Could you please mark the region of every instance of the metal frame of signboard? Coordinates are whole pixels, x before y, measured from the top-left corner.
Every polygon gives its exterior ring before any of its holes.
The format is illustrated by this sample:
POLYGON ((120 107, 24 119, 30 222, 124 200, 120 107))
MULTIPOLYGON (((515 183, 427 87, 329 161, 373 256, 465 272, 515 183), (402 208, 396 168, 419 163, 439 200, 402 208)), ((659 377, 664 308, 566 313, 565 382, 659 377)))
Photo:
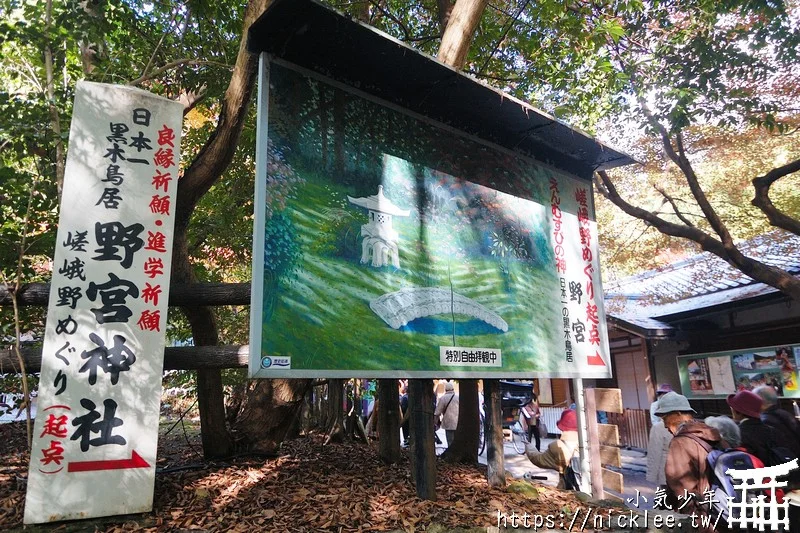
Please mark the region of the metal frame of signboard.
MULTIPOLYGON (((453 134, 552 171, 562 179, 566 179, 586 185, 590 192, 592 184, 545 163, 495 144, 376 97, 307 69, 262 52, 259 59, 258 88, 257 100, 258 104, 254 225, 250 336, 251 355, 248 369, 250 377, 265 378, 351 377, 355 375, 365 378, 419 378, 428 377, 451 378, 498 378, 502 377, 533 378, 592 378, 603 379, 611 376, 611 366, 607 327, 601 298, 597 303, 600 321, 598 326, 602 345, 600 353, 606 354, 604 371, 588 375, 584 372, 505 371, 492 371, 485 369, 474 371, 440 369, 436 370, 346 370, 316 369, 266 370, 260 366, 265 354, 261 354, 262 340, 264 273, 264 225, 260 223, 265 215, 266 192, 263 177, 267 175, 267 157, 270 65, 273 63, 361 98, 453 134)), ((587 194, 587 204, 594 214, 594 199, 592 194, 587 194)), ((602 294, 602 283, 598 277, 595 286, 595 293, 602 294)), ((595 257, 600 257, 596 240, 592 245, 592 251, 595 257)))

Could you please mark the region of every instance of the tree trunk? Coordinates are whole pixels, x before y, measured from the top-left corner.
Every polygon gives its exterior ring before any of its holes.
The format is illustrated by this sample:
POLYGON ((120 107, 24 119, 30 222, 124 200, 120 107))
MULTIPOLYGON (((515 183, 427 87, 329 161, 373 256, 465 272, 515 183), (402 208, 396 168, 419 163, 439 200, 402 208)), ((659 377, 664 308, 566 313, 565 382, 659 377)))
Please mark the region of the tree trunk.
MULTIPOLYGON (((226 403, 226 421, 229 427, 233 427, 240 412, 247 393, 247 381, 243 381, 236 384, 232 387, 226 403)), ((166 351, 165 349, 165 364, 166 362, 166 351)))
MULTIPOLYGON (((595 183, 599 192, 606 198, 628 214, 645 222, 666 235, 688 239, 700 245, 703 250, 714 254, 756 281, 772 286, 796 301, 800 301, 800 280, 786 270, 775 267, 742 254, 733 242, 726 230, 727 239, 720 240, 698 227, 672 222, 653 212, 631 204, 620 195, 609 175, 604 171, 597 171, 595 183)), ((693 174, 688 167, 687 170, 682 170, 687 181, 694 182, 694 186, 696 198, 704 198, 704 203, 709 203, 693 174)), ((717 225, 724 224, 717 216, 717 225)), ((685 161, 684 166, 689 164, 685 161)))
MULTIPOLYGON (((234 69, 221 104, 216 129, 187 168, 179 181, 175 204, 175 222, 172 269, 172 281, 180 283, 193 283, 197 281, 189 258, 187 238, 187 230, 195 207, 202 197, 220 177, 232 160, 249 110, 249 104, 257 72, 257 56, 246 51, 247 29, 264 11, 271 0, 251 0, 245 9, 241 39, 234 69)), ((225 424, 224 397, 219 369, 198 371, 198 403, 200 412, 204 454, 207 458, 229 456, 233 449, 233 442, 225 424)), ((215 345, 218 341, 217 328, 210 308, 184 308, 192 330, 195 345, 215 345)))
POLYGON ((476 379, 459 380, 459 413, 456 432, 452 443, 442 455, 442 459, 448 462, 457 463, 475 464, 478 460, 478 450, 480 417, 478 405, 478 384, 476 379))
POLYGON ((495 487, 504 487, 506 483, 505 474, 501 403, 501 394, 498 380, 490 379, 484 379, 484 394, 486 421, 485 436, 487 443, 487 479, 490 486, 495 487))
POLYGON ((301 428, 302 434, 309 434, 314 425, 314 387, 309 387, 304 397, 301 409, 301 428))
MULTIPOLYGON (((55 142, 54 141, 56 151, 55 158, 55 164, 56 180, 58 199, 60 200, 62 196, 63 186, 65 171, 66 155, 64 147, 59 111, 55 104, 55 86, 53 53, 52 53, 50 37, 45 44, 44 55, 44 63, 46 80, 45 89, 48 105, 48 111, 50 118, 50 124, 55 142)), ((45 4, 45 35, 51 35, 50 28, 52 20, 52 10, 53 4, 52 0, 48 0, 45 4)))
POLYGON ((341 175, 345 173, 345 144, 346 128, 345 105, 345 97, 343 91, 338 89, 334 91, 333 99, 334 131, 334 171, 341 175))
POLYGON ((379 379, 378 384, 378 398, 381 411, 378 416, 379 456, 384 462, 391 464, 399 462, 401 457, 399 420, 400 416, 400 410, 397 379, 379 379))
POLYGON ((450 14, 449 20, 443 36, 437 57, 440 61, 462 71, 466 62, 466 58, 476 29, 480 21, 483 12, 489 0, 457 0, 450 14))
POLYGON ((319 96, 320 102, 319 110, 320 122, 320 130, 321 160, 322 168, 327 170, 329 157, 328 152, 329 149, 328 144, 329 124, 328 115, 328 107, 326 97, 326 91, 324 87, 320 86, 319 96))
POLYGON ((417 495, 420 499, 429 500, 436 500, 436 457, 435 453, 433 417, 434 405, 433 382, 429 379, 409 379, 409 405, 412 410, 410 422, 410 429, 412 444, 412 477, 414 481, 417 495))
POLYGON ((326 405, 324 398, 327 385, 313 387, 314 394, 313 427, 320 429, 325 427, 326 405))
POLYGON ((312 384, 312 380, 304 379, 259 379, 248 382, 248 392, 240 413, 233 428, 237 449, 250 452, 270 454, 276 453, 294 422, 306 392, 312 384))
POLYGON ((451 14, 453 9, 453 3, 449 0, 437 0, 438 14, 438 18, 440 29, 441 34, 444 34, 450 19, 451 14))
POLYGON ((331 442, 342 442, 345 436, 344 425, 343 393, 345 380, 341 379, 329 379, 328 388, 328 410, 325 445, 331 442))
MULTIPOLYGON (((197 394, 201 425, 201 438, 204 457, 208 459, 230 456, 234 450, 233 440, 227 429, 221 373, 220 369, 197 369, 197 394)), ((182 309, 190 325, 193 341, 196 346, 216 346, 218 342, 218 332, 214 316, 210 307, 183 307, 182 309)), ((185 227, 181 230, 174 233, 172 278, 179 282, 190 283, 196 281, 189 258, 185 227)))

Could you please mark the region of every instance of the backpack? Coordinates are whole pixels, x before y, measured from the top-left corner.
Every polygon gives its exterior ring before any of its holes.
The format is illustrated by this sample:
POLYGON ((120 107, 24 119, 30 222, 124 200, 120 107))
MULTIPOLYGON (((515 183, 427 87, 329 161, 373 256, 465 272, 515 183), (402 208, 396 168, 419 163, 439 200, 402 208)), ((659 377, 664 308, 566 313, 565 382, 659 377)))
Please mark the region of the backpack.
MULTIPOLYGON (((768 451, 769 451, 768 462, 765 466, 774 466, 781 465, 796 459, 798 458, 791 449, 780 446, 771 446, 768 451)), ((784 481, 788 483, 786 490, 796 489, 800 484, 800 469, 794 469, 786 475, 777 477, 777 481, 784 481)))
POLYGON ((769 454, 767 464, 764 466, 775 466, 787 463, 797 458, 793 451, 788 448, 780 446, 771 446, 769 449, 769 454))
MULTIPOLYGON (((744 451, 733 449, 727 449, 723 450, 714 448, 707 442, 692 435, 686 435, 700 445, 708 453, 706 458, 708 478, 710 486, 709 490, 713 493, 713 503, 710 508, 712 518, 721 517, 721 521, 728 523, 730 514, 729 503, 729 497, 736 503, 742 503, 742 491, 737 491, 734 487, 734 480, 726 471, 731 470, 743 470, 755 468, 752 455, 744 451)), ((766 493, 760 490, 751 489, 747 491, 748 499, 766 493)), ((700 499, 705 499, 704 495, 697 495, 700 499)), ((738 518, 738 510, 734 514, 734 518, 738 518)))
POLYGON ((580 455, 576 456, 578 449, 577 446, 568 462, 563 474, 564 482, 564 487, 566 490, 579 491, 583 490, 580 460, 580 455))
MULTIPOLYGON (((722 450, 712 449, 706 459, 709 469, 711 488, 714 494, 713 512, 712 516, 720 515, 723 521, 729 522, 730 511, 729 506, 729 498, 736 503, 742 503, 743 491, 734 489, 734 480, 727 472, 731 470, 746 470, 755 468, 752 455, 744 451, 733 449, 722 450)), ((747 489, 748 500, 766 493, 763 489, 747 489)), ((737 509, 733 518, 739 518, 737 509)))

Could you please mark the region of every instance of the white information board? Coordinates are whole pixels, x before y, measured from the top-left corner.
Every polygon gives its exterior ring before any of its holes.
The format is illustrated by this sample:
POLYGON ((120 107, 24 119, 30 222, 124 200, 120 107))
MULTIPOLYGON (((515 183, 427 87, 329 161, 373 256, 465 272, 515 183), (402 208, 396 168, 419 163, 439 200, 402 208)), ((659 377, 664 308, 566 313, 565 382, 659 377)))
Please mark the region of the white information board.
POLYGON ((25 524, 143 512, 152 508, 175 205, 179 166, 183 105, 135 88, 86 82, 77 85, 58 229, 40 379, 37 416, 34 431, 24 517, 25 524))

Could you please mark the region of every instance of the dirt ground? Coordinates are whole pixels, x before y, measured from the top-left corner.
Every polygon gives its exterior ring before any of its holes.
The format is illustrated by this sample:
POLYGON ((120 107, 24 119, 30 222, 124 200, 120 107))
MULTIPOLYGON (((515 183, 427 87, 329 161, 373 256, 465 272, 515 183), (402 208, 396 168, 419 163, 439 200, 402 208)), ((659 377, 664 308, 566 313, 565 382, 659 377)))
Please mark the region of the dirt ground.
MULTIPOLYGON (((314 434, 286 442, 278 457, 239 456, 223 461, 206 462, 200 455, 200 438, 196 427, 177 427, 164 436, 169 425, 164 424, 159 442, 153 512, 143 514, 25 528, 25 531, 236 531, 271 531, 304 532, 313 531, 483 531, 498 524, 498 511, 508 517, 513 513, 555 517, 567 526, 576 510, 586 510, 588 506, 571 493, 525 481, 515 481, 503 490, 487 486, 485 467, 438 464, 437 501, 422 501, 416 498, 411 478, 407 450, 400 465, 385 465, 378 459, 375 444, 354 443, 322 445, 322 437, 314 434)), ((0 530, 21 530, 29 455, 26 449, 24 423, 0 424, 0 530)))

